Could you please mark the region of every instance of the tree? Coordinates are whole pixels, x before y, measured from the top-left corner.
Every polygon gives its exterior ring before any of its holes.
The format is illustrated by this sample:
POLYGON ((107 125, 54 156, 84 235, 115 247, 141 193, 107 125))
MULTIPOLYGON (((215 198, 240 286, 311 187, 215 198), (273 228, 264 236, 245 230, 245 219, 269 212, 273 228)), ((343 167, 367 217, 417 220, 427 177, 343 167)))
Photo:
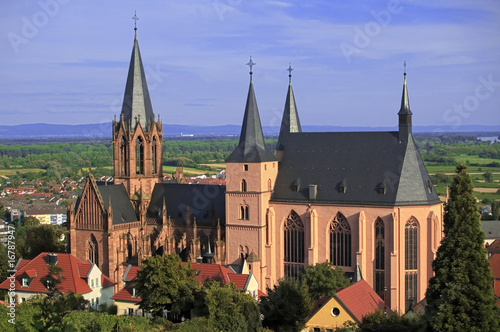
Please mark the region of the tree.
POLYGON ((174 314, 183 314, 187 316, 194 305, 195 295, 200 291, 200 285, 195 279, 196 270, 191 268, 190 264, 183 264, 179 256, 175 254, 169 255, 148 257, 142 261, 141 269, 137 274, 137 278, 134 285, 137 296, 142 299, 139 305, 141 309, 152 312, 154 316, 159 317, 163 316, 164 310, 168 310, 174 314))
POLYGON ((496 331, 500 329, 499 322, 498 309, 495 303, 496 299, 493 293, 493 279, 484 245, 484 234, 481 230, 479 216, 473 191, 473 185, 471 177, 466 171, 467 166, 459 163, 451 186, 449 200, 445 207, 444 222, 444 237, 438 250, 436 258, 432 264, 435 276, 430 279, 426 295, 427 304, 426 315, 430 328, 435 331, 496 331))
POLYGON ((494 177, 492 172, 490 171, 488 171, 483 174, 483 178, 485 179, 485 182, 489 183, 493 183, 494 181, 494 177))
POLYGON ((22 222, 24 226, 35 226, 40 225, 40 223, 39 219, 33 216, 27 216, 23 218, 22 222))
POLYGON ((500 208, 500 202, 495 200, 494 200, 491 205, 492 210, 492 214, 493 220, 499 220, 500 208))
POLYGON ((207 317, 209 327, 216 331, 234 331, 249 332, 260 331, 262 327, 260 316, 260 311, 253 297, 248 294, 238 291, 232 283, 226 284, 222 286, 218 281, 208 281, 202 291, 204 302, 203 307, 200 311, 201 314, 207 317))
POLYGON ((306 284, 299 285, 294 279, 289 278, 279 279, 277 284, 273 289, 267 288, 268 296, 261 297, 260 310, 264 317, 263 325, 275 331, 301 331, 304 327, 308 317, 311 313, 313 306, 313 302, 308 293, 306 284))
POLYGON ((344 276, 345 272, 341 267, 333 268, 333 265, 329 262, 325 262, 314 265, 309 265, 300 272, 300 282, 304 284, 308 287, 308 292, 312 299, 316 300, 323 296, 331 296, 336 293, 337 289, 348 287, 350 284, 350 280, 344 276))
POLYGON ((15 233, 17 257, 28 258, 33 258, 43 252, 51 252, 58 253, 65 252, 66 245, 64 241, 61 240, 62 235, 64 234, 64 230, 55 225, 31 225, 27 226, 22 226, 16 227, 15 233))

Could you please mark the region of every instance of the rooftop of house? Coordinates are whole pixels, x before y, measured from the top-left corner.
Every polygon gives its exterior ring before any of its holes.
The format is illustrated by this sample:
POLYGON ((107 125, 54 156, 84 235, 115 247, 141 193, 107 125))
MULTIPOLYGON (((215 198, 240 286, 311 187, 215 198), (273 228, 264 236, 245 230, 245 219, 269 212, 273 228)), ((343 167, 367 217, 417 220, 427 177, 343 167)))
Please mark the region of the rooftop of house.
MULTIPOLYGON (((72 292, 78 294, 85 294, 92 290, 87 282, 88 273, 94 265, 89 261, 82 261, 70 254, 65 254, 61 253, 55 254, 51 254, 44 252, 32 259, 20 259, 15 269, 16 270, 15 279, 16 290, 21 291, 37 293, 49 293, 52 291, 47 288, 47 278, 49 271, 49 262, 51 258, 48 256, 56 257, 57 260, 55 264, 62 269, 61 274, 58 278, 60 282, 57 286, 58 290, 63 293, 67 293, 72 292), (27 280, 27 286, 23 286, 23 279, 27 280)), ((101 285, 106 288, 114 285, 115 283, 103 274, 101 274, 101 285)), ((0 284, 0 289, 10 289, 10 281, 6 280, 0 284)))

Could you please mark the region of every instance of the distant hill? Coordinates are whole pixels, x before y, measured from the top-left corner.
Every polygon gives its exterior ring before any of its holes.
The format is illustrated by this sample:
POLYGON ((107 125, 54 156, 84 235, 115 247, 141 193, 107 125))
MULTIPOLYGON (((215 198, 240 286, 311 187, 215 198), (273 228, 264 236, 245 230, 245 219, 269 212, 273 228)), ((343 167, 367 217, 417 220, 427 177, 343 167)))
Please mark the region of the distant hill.
MULTIPOLYGON (((106 123, 74 125, 38 124, 10 125, 0 125, 0 138, 6 139, 72 137, 75 138, 111 138, 111 122, 106 123)), ((240 125, 202 126, 182 125, 173 125, 167 124, 163 127, 164 137, 199 136, 239 136, 241 128, 240 125)), ((455 133, 488 132, 500 132, 500 125, 465 125, 460 127, 450 126, 414 126, 412 130, 416 133, 455 133)), ((390 127, 350 127, 319 125, 303 125, 303 131, 310 132, 331 132, 360 131, 396 131, 398 126, 390 127)), ((270 136, 279 134, 279 127, 263 126, 264 135, 270 136)))

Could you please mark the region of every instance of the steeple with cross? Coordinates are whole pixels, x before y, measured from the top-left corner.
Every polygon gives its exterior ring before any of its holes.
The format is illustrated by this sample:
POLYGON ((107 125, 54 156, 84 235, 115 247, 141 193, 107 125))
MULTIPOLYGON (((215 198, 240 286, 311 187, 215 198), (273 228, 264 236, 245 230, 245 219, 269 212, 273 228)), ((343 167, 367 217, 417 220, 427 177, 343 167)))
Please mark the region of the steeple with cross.
POLYGON ((136 10, 134 13, 134 16, 132 18, 134 21, 135 38, 136 40, 137 38, 137 20, 139 20, 139 19, 136 14, 136 10))
POLYGON ((289 83, 291 84, 292 71, 295 70, 291 67, 291 63, 289 63, 289 68, 287 70, 289 73, 289 83))
POLYGON ((248 65, 250 69, 250 73, 249 71, 250 77, 250 81, 252 81, 252 77, 253 73, 252 69, 254 65, 255 65, 257 64, 252 61, 252 56, 250 56, 250 60, 249 61, 246 65, 248 65))

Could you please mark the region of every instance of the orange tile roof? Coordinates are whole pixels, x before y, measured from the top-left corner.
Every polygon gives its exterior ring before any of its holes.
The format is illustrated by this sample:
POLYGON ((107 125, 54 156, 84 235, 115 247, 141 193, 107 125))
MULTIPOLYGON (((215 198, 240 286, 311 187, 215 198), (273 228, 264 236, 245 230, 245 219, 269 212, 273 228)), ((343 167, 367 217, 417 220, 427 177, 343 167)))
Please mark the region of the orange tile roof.
POLYGON ((30 278, 32 278, 36 277, 36 271, 35 269, 31 269, 29 270, 25 270, 26 275, 30 278))
MULTIPOLYGON (((15 286, 17 291, 26 291, 38 293, 48 293, 51 291, 46 288, 45 279, 48 274, 49 267, 47 257, 48 253, 45 252, 40 254, 31 260, 21 260, 17 268, 15 286), (28 287, 22 287, 22 276, 25 272, 29 275, 33 269, 36 271, 36 275, 31 281, 28 287)), ((57 285, 58 290, 64 293, 72 292, 78 294, 90 293, 91 289, 85 280, 81 276, 78 270, 78 266, 90 265, 90 262, 84 262, 69 254, 57 253, 57 266, 61 268, 61 282, 57 285)), ((0 284, 0 289, 9 289, 10 280, 6 280, 0 284)))
POLYGON ((230 273, 232 274, 228 274, 230 281, 234 283, 237 289, 239 289, 244 290, 246 285, 250 278, 250 275, 246 274, 238 274, 230 273))
POLYGON ((101 284, 103 288, 105 288, 113 286, 117 283, 115 282, 105 275, 103 274, 101 274, 101 284))
POLYGON ((225 284, 229 282, 228 274, 235 274, 230 269, 218 264, 196 263, 191 265, 192 268, 197 270, 195 279, 201 283, 202 285, 204 281, 211 280, 215 280, 220 281, 225 284))
POLYGON ((140 267, 138 266, 134 266, 130 265, 126 273, 123 277, 125 282, 131 281, 132 280, 136 278, 137 274, 137 273, 140 269, 140 267))
POLYGON ((378 309, 384 310, 384 302, 368 284, 365 280, 361 280, 337 292, 334 296, 347 307, 356 318, 361 321, 362 317, 378 309))
POLYGON ((493 273, 494 278, 496 279, 500 279, 500 254, 491 254, 493 255, 489 258, 490 266, 490 267, 493 273))
POLYGON ((112 296, 111 299, 120 301, 135 302, 140 302, 141 300, 140 298, 132 296, 133 292, 133 288, 131 284, 129 283, 123 288, 112 296))

